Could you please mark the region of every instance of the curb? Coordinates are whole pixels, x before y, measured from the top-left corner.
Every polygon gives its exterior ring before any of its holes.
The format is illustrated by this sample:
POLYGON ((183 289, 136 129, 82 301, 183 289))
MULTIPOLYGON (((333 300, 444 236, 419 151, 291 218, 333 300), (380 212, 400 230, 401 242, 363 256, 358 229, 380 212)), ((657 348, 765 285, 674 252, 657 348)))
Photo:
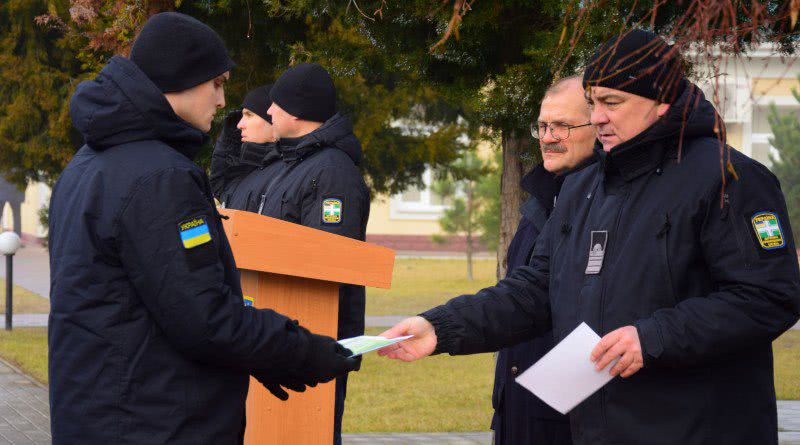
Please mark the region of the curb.
POLYGON ((26 373, 18 367, 11 362, 4 358, 0 356, 0 363, 8 367, 18 374, 30 381, 33 385, 45 390, 49 391, 49 387, 40 382, 36 379, 26 373))

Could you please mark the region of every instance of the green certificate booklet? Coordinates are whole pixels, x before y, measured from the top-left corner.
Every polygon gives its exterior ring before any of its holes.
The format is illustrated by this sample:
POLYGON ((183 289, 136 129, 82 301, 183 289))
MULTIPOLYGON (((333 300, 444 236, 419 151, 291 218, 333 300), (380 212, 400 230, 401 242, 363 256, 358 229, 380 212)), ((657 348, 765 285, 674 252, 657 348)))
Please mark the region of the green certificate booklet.
POLYGON ((412 337, 413 336, 407 336, 390 339, 379 336, 360 336, 341 340, 338 342, 348 349, 353 352, 353 356, 357 356, 369 352, 397 343, 403 341, 412 337))

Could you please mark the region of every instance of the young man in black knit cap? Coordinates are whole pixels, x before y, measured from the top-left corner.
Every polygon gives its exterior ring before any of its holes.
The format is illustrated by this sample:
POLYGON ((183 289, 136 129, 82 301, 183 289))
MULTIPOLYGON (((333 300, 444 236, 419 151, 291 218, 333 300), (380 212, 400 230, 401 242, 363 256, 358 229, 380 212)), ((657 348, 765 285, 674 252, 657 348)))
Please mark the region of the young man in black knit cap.
MULTIPOLYGON (((329 73, 319 64, 303 63, 292 67, 283 74, 270 90, 271 105, 268 111, 277 143, 277 159, 268 151, 258 165, 248 172, 240 170, 226 176, 226 172, 241 167, 228 156, 229 162, 218 162, 212 168, 212 177, 217 179, 214 185, 218 198, 226 207, 251 211, 359 240, 365 240, 370 201, 369 192, 358 166, 361 159, 361 146, 354 134, 351 120, 337 112, 335 87, 329 73)), ((347 338, 364 334, 365 291, 362 286, 342 285, 340 289, 338 338, 347 338)), ((335 443, 341 443, 341 426, 346 388, 346 377, 336 381, 335 443)), ((218 143, 217 150, 221 155, 223 150, 218 143)))
POLYGON ((192 161, 206 139, 216 110, 224 106, 224 83, 234 65, 218 35, 202 22, 176 12, 154 15, 142 29, 133 46, 130 59, 115 55, 94 80, 79 84, 69 108, 73 122, 86 140, 55 184, 50 207, 51 312, 49 322, 49 364, 52 437, 54 444, 243 443, 245 421, 245 401, 251 374, 278 397, 287 398, 286 388, 298 391, 346 374, 358 365, 333 338, 313 334, 281 314, 244 305, 238 272, 204 171, 192 161))
POLYGON ((529 265, 516 269, 507 279, 474 295, 465 295, 403 322, 383 334, 391 337, 412 334, 416 337, 380 353, 409 362, 436 353, 465 354, 492 351, 531 338, 551 328, 558 342, 584 321, 603 337, 587 358, 598 370, 618 377, 569 412, 573 441, 578 445, 651 443, 668 444, 778 444, 771 342, 796 323, 800 314, 800 271, 785 204, 777 178, 762 165, 726 145, 722 120, 697 87, 683 77, 678 50, 650 32, 633 30, 611 40, 598 50, 586 68, 583 81, 598 142, 594 148, 598 162, 565 178, 556 208, 536 243, 529 265))
POLYGON ((212 189, 222 207, 245 210, 249 209, 248 201, 253 199, 251 193, 242 193, 243 189, 251 191, 261 187, 262 177, 275 177, 280 166, 274 162, 279 160, 271 118, 267 112, 273 102, 268 97, 273 84, 268 84, 256 88, 247 93, 240 109, 232 111, 225 117, 222 131, 216 142, 212 157, 210 179, 212 189), (257 170, 261 173, 258 175, 249 175, 257 170))
POLYGON ((272 85, 270 84, 255 88, 246 95, 242 105, 241 118, 238 122, 236 127, 241 131, 241 142, 252 142, 262 144, 275 141, 272 126, 272 121, 267 111, 271 105, 269 95, 272 85))

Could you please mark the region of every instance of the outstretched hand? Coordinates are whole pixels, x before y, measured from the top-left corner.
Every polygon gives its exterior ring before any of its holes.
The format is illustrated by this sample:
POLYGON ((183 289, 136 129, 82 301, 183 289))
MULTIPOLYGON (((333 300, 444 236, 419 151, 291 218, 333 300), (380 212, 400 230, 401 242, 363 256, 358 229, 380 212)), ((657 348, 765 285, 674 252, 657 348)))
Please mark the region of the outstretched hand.
POLYGON ((394 338, 404 336, 413 335, 413 337, 407 340, 383 348, 378 351, 378 355, 409 362, 414 361, 428 356, 433 353, 437 344, 437 339, 433 325, 422 317, 416 316, 404 320, 380 335, 387 338, 394 338))

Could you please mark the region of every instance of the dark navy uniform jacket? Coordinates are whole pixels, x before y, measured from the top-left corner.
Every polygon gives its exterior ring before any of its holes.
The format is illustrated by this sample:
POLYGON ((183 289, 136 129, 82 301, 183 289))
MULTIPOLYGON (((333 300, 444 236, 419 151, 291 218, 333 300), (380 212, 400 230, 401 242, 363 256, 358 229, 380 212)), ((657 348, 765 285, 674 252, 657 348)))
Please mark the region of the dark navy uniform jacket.
POLYGON ((84 135, 86 144, 78 151, 54 186, 50 210, 51 308, 49 323, 49 368, 52 434, 54 444, 230 444, 242 442, 249 374, 275 368, 286 369, 300 367, 308 351, 308 335, 287 318, 270 310, 258 310, 243 304, 239 275, 216 209, 206 173, 192 161, 205 139, 204 134, 179 118, 155 85, 128 58, 114 57, 93 81, 81 82, 70 103, 74 126, 84 135))
POLYGON ((643 350, 644 368, 628 379, 616 378, 569 413, 573 439, 576 444, 777 444, 777 419, 771 342, 797 322, 800 312, 800 272, 785 203, 777 178, 764 166, 727 146, 716 137, 722 121, 697 87, 689 84, 665 116, 645 131, 606 153, 596 146, 599 162, 566 178, 556 208, 537 241, 530 265, 517 268, 509 277, 475 295, 462 296, 423 314, 434 324, 438 340, 437 351, 459 354, 495 351, 552 330, 557 343, 583 322, 602 336, 623 326, 635 325, 643 350))
MULTIPOLYGON (((557 443, 570 443, 568 418, 554 410, 526 389, 514 382, 515 378, 537 361, 553 347, 552 332, 548 332, 532 340, 500 350, 497 356, 492 404, 495 410, 492 422, 492 428, 495 432, 495 441, 496 445, 533 444, 553 445, 557 443), (542 418, 549 422, 539 422, 542 418)), ((562 184, 564 177, 555 175, 545 170, 542 164, 538 165, 522 178, 520 186, 532 196, 519 208, 522 215, 517 230, 507 252, 507 276, 516 268, 527 264, 532 252, 537 238, 549 217, 562 184)))
MULTIPOLYGON (((365 240, 370 203, 369 191, 358 168, 361 158, 361 145, 353 133, 352 122, 345 116, 336 114, 315 131, 298 139, 284 140, 258 147, 265 154, 258 168, 242 161, 252 144, 242 144, 223 135, 217 142, 212 159, 211 181, 216 196, 225 207, 254 212, 354 239, 365 240)), ((364 334, 365 291, 363 286, 340 285, 339 339, 364 334)), ((330 252, 331 261, 335 261, 336 253, 330 252)))

